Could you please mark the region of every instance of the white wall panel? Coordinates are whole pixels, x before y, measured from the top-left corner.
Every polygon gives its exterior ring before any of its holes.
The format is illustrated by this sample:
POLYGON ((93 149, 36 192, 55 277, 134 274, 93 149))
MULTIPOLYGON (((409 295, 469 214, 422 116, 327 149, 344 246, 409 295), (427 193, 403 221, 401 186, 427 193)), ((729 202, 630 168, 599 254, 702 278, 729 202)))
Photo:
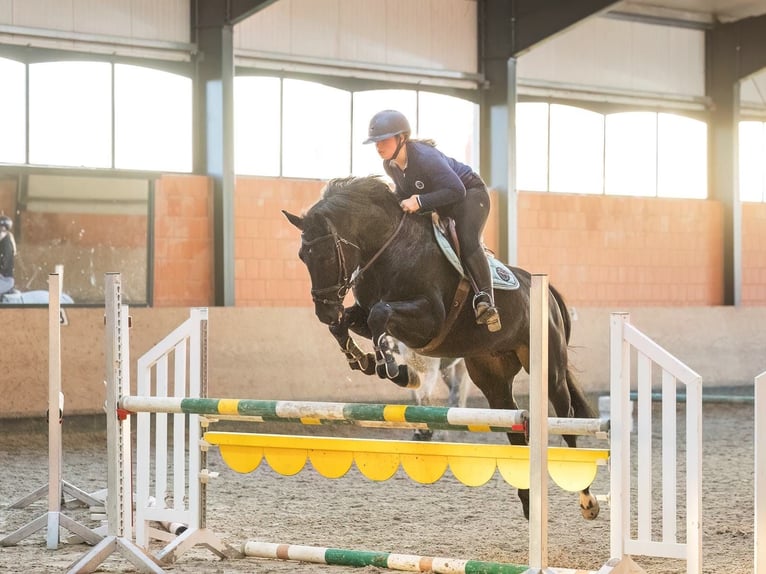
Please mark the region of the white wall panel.
POLYGON ((551 83, 562 86, 656 93, 671 96, 704 97, 704 35, 703 31, 600 18, 594 18, 576 26, 571 30, 536 47, 519 59, 518 74, 520 84, 527 80, 551 83))
POLYGON ((32 27, 71 31, 74 29, 73 8, 73 0, 13 0, 13 15, 11 24, 24 27, 32 27))
POLYGON ((47 29, 82 34, 95 34, 119 36, 127 38, 171 42, 189 42, 190 34, 189 0, 0 0, 0 23, 25 28, 47 29))
POLYGON ((12 18, 13 12, 12 8, 13 4, 13 0, 0 0, 0 24, 7 25, 12 23, 12 18))
POLYGON ((387 36, 386 15, 387 8, 385 2, 373 2, 354 0, 340 0, 339 39, 339 57, 353 62, 386 63, 386 40, 387 36))
POLYGON ((286 54, 291 54, 290 42, 291 34, 291 18, 292 0, 278 0, 234 27, 234 49, 248 50, 286 54))
POLYGON ((309 54, 314 57, 334 59, 338 57, 339 15, 339 5, 338 0, 292 0, 290 25, 291 51, 296 54, 309 54))
POLYGON ((376 66, 411 67, 469 73, 477 73, 476 0, 281 0, 235 26, 235 47, 244 52, 266 52, 294 58, 339 60, 357 64, 371 64, 376 66))
POLYGON ((131 17, 132 37, 137 38, 159 40, 174 42, 191 42, 190 23, 190 0, 131 0, 132 18, 131 17))

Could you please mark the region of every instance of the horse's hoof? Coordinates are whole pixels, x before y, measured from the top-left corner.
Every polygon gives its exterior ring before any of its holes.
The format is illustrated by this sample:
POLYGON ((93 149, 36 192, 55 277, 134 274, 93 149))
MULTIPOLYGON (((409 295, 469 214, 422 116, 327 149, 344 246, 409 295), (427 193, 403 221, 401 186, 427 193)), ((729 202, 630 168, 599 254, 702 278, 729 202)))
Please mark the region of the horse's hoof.
POLYGON ((375 373, 375 361, 374 357, 371 353, 367 353, 358 363, 361 370, 365 375, 371 375, 375 373))
POLYGON ((598 502, 592 495, 588 501, 587 505, 580 504, 581 513, 584 519, 589 520, 593 520, 597 518, 600 511, 600 507, 598 502))
POLYGON ((433 436, 433 430, 429 429, 416 429, 413 434, 413 440, 418 441, 430 441, 433 436))

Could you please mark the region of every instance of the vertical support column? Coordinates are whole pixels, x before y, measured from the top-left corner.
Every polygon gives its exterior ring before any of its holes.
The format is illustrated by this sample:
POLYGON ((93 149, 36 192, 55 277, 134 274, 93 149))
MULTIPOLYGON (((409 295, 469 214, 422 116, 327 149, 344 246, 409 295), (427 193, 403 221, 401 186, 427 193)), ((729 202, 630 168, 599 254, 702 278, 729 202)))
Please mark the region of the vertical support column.
POLYGON ((544 275, 533 275, 530 293, 530 351, 529 422, 530 506, 529 535, 529 563, 531 572, 541 572, 548 568, 548 465, 548 316, 548 277, 544 275))
POLYGON ((234 165, 234 152, 233 85, 235 72, 233 42, 233 27, 228 14, 230 3, 216 0, 199 0, 192 14, 193 35, 199 48, 197 60, 194 97, 195 137, 194 170, 209 176, 213 184, 214 251, 214 288, 216 305, 230 306, 235 304, 234 273, 234 196, 235 188, 234 165))

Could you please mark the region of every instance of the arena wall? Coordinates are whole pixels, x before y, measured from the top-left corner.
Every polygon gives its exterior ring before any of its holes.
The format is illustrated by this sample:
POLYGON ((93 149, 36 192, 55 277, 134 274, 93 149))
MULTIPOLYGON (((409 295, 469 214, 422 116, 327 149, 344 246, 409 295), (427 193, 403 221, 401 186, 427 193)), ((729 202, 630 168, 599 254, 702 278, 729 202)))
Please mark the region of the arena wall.
MULTIPOLYGON (((410 394, 387 381, 350 371, 335 342, 309 308, 213 307, 209 314, 209 394, 214 397, 379 402, 411 402, 410 394)), ((766 346, 766 307, 698 307, 648 308, 629 309, 633 324, 702 375, 706 389, 727 385, 752 386, 753 377, 766 369, 762 351, 766 346)), ((0 331, 3 373, 0 380, 0 418, 44 417, 47 404, 48 358, 48 316, 45 308, 3 309, 3 327, 0 331)), ((103 308, 75 308, 66 310, 69 325, 62 326, 62 384, 66 414, 99 414, 103 412, 105 363, 103 308)), ((571 353, 573 366, 584 387, 591 393, 608 394, 610 312, 622 310, 618 308, 575 307, 571 353)), ((188 308, 131 308, 131 376, 134 383, 136 359, 188 317, 188 308)), ((518 377, 517 393, 523 397, 527 391, 527 377, 518 377)), ((478 401, 478 390, 472 396, 478 401)))

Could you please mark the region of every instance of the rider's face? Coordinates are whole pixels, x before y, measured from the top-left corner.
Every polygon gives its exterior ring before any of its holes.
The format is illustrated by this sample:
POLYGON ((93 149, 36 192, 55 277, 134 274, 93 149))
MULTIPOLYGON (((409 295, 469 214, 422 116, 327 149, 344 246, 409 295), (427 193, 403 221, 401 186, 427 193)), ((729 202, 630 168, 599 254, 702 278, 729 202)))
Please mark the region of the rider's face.
POLYGON ((389 160, 392 158, 397 146, 397 136, 393 136, 377 142, 376 143, 376 149, 378 153, 383 160, 389 160))

